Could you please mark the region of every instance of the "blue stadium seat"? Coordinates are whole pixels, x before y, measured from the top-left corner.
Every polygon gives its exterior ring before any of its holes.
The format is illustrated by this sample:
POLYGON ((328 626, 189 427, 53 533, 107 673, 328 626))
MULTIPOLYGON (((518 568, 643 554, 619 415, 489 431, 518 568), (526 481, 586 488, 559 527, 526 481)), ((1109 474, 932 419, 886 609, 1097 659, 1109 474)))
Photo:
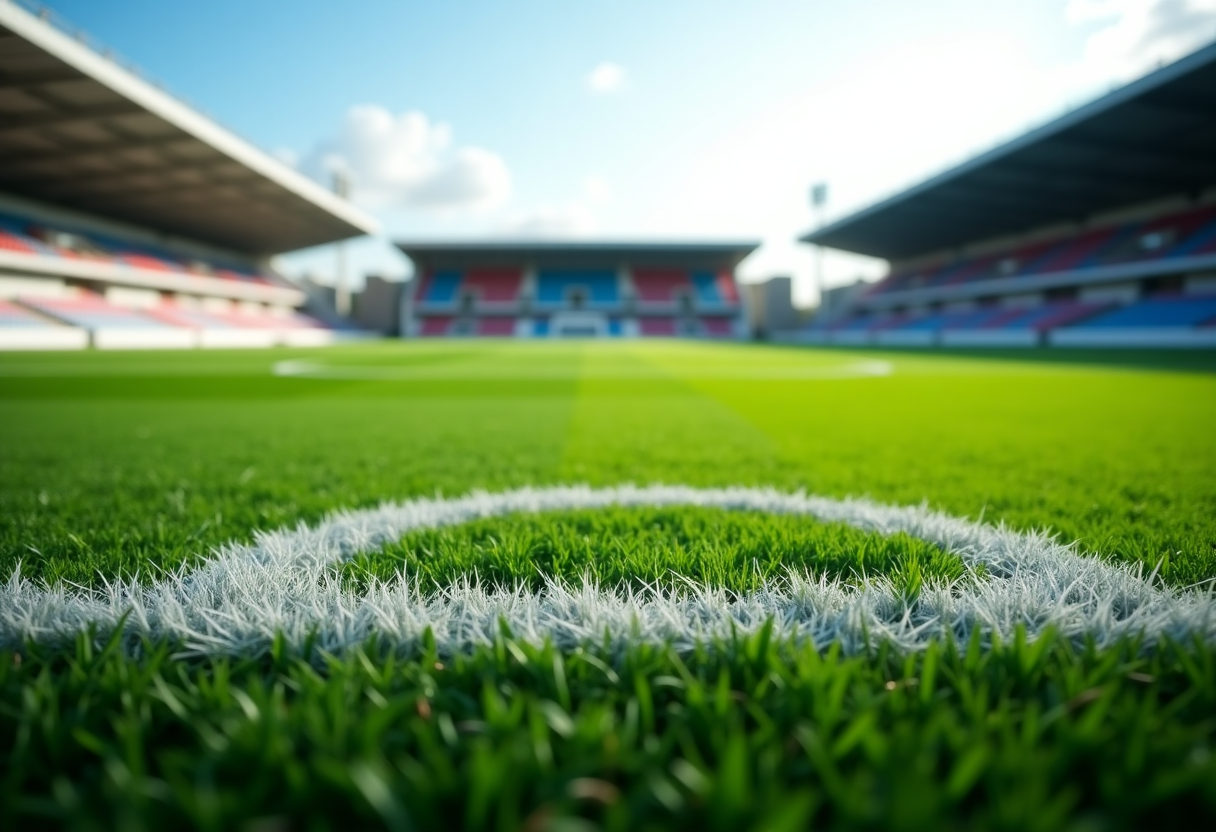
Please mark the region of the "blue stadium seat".
POLYGON ((699 305, 720 305, 724 303, 724 299, 719 291, 717 275, 711 272, 695 272, 690 275, 694 288, 695 297, 699 305))
POLYGON ((616 272, 609 270, 540 270, 537 275, 536 303, 543 305, 556 306, 568 303, 571 293, 581 289, 586 293, 585 301, 588 306, 606 306, 619 304, 620 300, 616 272))
POLYGON ((1111 311, 1079 323, 1078 327, 1124 328, 1145 327, 1192 327, 1216 320, 1216 297, 1180 296, 1172 296, 1146 299, 1111 311))
POLYGON ((462 272, 453 270, 437 271, 430 275, 430 281, 422 298, 423 302, 450 304, 456 301, 457 295, 463 276, 462 272))

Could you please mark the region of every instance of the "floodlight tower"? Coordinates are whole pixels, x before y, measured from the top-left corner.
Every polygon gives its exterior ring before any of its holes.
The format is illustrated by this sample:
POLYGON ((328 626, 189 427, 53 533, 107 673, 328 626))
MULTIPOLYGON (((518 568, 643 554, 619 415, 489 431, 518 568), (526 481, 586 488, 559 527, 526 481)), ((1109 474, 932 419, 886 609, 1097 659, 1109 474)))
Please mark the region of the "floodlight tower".
MULTIPOLYGON (((338 314, 343 317, 349 317, 351 310, 351 296, 346 273, 346 256, 345 241, 338 241, 336 249, 335 307, 338 314)), ((344 170, 338 168, 333 171, 333 190, 335 194, 344 200, 348 198, 350 189, 350 179, 344 170)))
MULTIPOLYGON (((813 185, 810 192, 811 203, 815 211, 817 228, 822 228, 824 224, 828 194, 828 186, 826 182, 818 182, 813 185)), ((816 245, 814 251, 815 258, 814 275, 814 282, 820 305, 822 305, 823 291, 823 245, 816 245)))

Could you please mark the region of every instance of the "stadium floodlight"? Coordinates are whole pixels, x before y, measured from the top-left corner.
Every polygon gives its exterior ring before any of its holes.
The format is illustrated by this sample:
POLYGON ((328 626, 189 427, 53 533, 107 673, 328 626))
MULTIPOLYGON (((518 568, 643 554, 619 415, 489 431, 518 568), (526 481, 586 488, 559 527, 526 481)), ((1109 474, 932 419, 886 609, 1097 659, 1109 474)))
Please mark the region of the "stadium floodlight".
MULTIPOLYGON (((810 192, 811 204, 815 210, 817 227, 822 228, 824 223, 828 193, 828 184, 824 182, 818 182, 813 185, 810 192)), ((823 245, 816 245, 814 250, 815 256, 814 281, 816 292, 819 296, 822 306, 823 288, 823 245)))
MULTIPOLYGON (((348 317, 351 313, 351 297, 346 272, 346 253, 344 241, 338 241, 336 245, 335 308, 338 314, 343 317, 348 317)), ((333 171, 333 190, 336 195, 344 200, 348 198, 350 190, 350 178, 344 170, 338 168, 333 171)))
POLYGON ((818 209, 822 209, 826 205, 828 193, 828 185, 823 181, 812 186, 811 191, 811 202, 814 207, 818 209))

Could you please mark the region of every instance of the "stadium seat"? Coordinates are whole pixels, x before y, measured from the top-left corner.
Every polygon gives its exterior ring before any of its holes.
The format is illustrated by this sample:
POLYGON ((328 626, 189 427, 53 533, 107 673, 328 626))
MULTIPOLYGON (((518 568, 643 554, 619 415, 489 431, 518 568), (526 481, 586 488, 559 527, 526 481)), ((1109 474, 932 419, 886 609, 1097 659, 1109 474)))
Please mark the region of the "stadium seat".
POLYGON ((38 316, 26 309, 4 300, 0 300, 0 327, 8 328, 15 327, 21 328, 36 327, 54 327, 54 323, 38 316))
POLYGON ((994 329, 1028 329, 1041 332, 1073 323, 1094 315, 1108 308, 1108 304, 1085 303, 1069 301, 1052 303, 1020 310, 1014 310, 1010 313, 992 321, 987 328, 994 329))
POLYGON ((515 318, 501 317, 503 318, 482 318, 477 321, 476 330, 476 334, 481 336, 504 337, 513 335, 515 331, 515 318))
POLYGON ((0 228, 0 250, 14 251, 32 254, 39 253, 30 240, 22 235, 15 234, 5 229, 0 228))
POLYGON ((472 291, 481 303, 494 304, 510 304, 518 300, 522 283, 522 271, 517 268, 484 268, 468 270, 459 288, 461 292, 472 291))
POLYGON ((686 271, 679 269, 647 268, 635 268, 632 272, 632 280, 638 302, 643 305, 668 305, 676 303, 681 295, 692 297, 697 290, 686 271))
POLYGON ((452 305, 456 302, 459 288, 463 278, 463 273, 453 270, 426 272, 420 282, 417 299, 424 304, 452 305))
POLYGON ((908 331, 938 331, 943 329, 966 328, 981 326, 990 320, 1001 315, 1002 309, 991 307, 986 307, 978 309, 965 311, 936 313, 906 319, 897 325, 890 328, 908 331))
POLYGON ((83 294, 70 298, 56 298, 24 297, 19 299, 23 305, 70 324, 87 329, 112 328, 134 329, 171 327, 172 325, 141 311, 113 305, 96 295, 83 294))
POLYGON ((718 307, 736 304, 738 300, 737 289, 729 274, 706 272, 695 272, 690 276, 695 288, 698 307, 718 307))
POLYGON ((731 318, 708 317, 700 319, 701 326, 705 335, 712 337, 728 337, 733 335, 733 323, 731 318))
POLYGON ((568 305, 581 291, 584 304, 589 307, 606 307, 619 304, 621 300, 618 288, 616 272, 608 270, 568 270, 540 270, 537 275, 536 303, 541 306, 555 307, 568 305))
POLYGON ((674 336, 676 333, 676 323, 674 318, 662 318, 644 317, 639 320, 639 331, 642 336, 674 336))
POLYGON ((1216 206, 1203 206, 1147 221, 1130 222, 1096 229, 1068 237, 1036 242, 1005 251, 895 272, 866 291, 867 297, 920 288, 954 286, 976 281, 1003 278, 1026 277, 1031 288, 1035 276, 1132 262, 1201 255, 1216 252, 1216 206))
POLYGON ((420 334, 423 336, 438 336, 447 335, 454 319, 450 316, 426 316, 421 319, 421 329, 420 334))
POLYGON ((1150 298, 1078 322, 1074 327, 1097 328, 1172 327, 1193 327, 1216 322, 1216 297, 1176 295, 1150 298))

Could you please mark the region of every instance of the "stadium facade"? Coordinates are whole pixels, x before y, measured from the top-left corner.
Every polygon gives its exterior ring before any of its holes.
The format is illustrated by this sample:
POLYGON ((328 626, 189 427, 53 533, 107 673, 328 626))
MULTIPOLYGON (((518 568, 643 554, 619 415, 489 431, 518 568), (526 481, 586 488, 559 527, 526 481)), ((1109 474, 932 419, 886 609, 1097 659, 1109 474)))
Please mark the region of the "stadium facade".
POLYGON ((89 46, 85 35, 69 31, 36 5, 0 0, 0 348, 16 349, 235 346, 331 343, 336 331, 299 312, 306 295, 270 268, 272 254, 373 232, 374 221, 328 191, 89 46))
POLYGON ((416 279, 402 315, 405 334, 423 337, 658 337, 669 336, 731 338, 746 334, 735 271, 738 263, 758 247, 758 242, 718 243, 661 243, 495 242, 463 243, 403 242, 397 244, 415 266, 416 279))
POLYGON ((890 260, 889 276, 821 315, 797 337, 814 342, 916 346, 1216 346, 1216 44, 1212 44, 1027 134, 899 194, 802 237, 807 242, 890 260))

